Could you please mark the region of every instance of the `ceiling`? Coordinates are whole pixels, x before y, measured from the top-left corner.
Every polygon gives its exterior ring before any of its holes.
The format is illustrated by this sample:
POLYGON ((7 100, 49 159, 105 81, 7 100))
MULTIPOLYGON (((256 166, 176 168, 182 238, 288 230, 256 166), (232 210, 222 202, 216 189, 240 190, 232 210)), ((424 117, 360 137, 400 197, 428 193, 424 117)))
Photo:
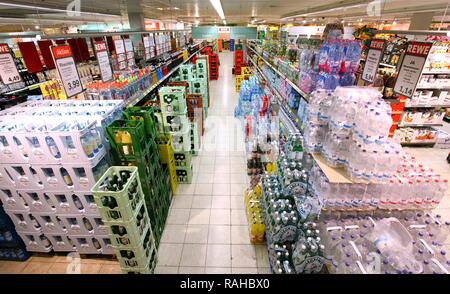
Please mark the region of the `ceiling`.
MULTIPOLYGON (((126 21, 127 12, 143 13, 145 17, 162 20, 183 21, 189 23, 221 23, 220 19, 209 0, 70 0, 24 0, 16 1, 0 2, 0 25, 11 26, 38 25, 44 27, 101 22, 126 21), (74 7, 67 6, 72 3, 80 3, 81 14, 66 13, 74 7)), ((257 23, 271 23, 288 22, 304 20, 309 22, 316 21, 334 21, 338 19, 351 20, 355 19, 374 20, 408 18, 415 12, 428 11, 433 11, 436 16, 443 15, 449 0, 430 0, 422 1, 400 0, 380 0, 380 13, 367 12, 367 7, 374 7, 371 0, 230 0, 221 0, 225 16, 228 24, 236 23, 243 24, 253 21, 257 23)))

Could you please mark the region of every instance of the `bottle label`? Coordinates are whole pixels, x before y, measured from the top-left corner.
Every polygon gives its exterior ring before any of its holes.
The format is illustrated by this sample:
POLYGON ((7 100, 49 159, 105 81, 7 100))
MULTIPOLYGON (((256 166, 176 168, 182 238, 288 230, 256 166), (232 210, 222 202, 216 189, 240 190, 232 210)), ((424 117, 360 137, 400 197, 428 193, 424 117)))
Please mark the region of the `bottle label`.
POLYGON ((306 274, 310 274, 319 273, 322 269, 325 259, 321 256, 314 256, 312 257, 308 257, 304 259, 301 263, 295 265, 295 267, 296 273, 301 274, 299 273, 306 274))
POLYGON ((276 242, 284 243, 285 242, 291 242, 295 240, 296 232, 296 227, 291 225, 281 227, 279 231, 274 234, 273 235, 273 240, 276 242))

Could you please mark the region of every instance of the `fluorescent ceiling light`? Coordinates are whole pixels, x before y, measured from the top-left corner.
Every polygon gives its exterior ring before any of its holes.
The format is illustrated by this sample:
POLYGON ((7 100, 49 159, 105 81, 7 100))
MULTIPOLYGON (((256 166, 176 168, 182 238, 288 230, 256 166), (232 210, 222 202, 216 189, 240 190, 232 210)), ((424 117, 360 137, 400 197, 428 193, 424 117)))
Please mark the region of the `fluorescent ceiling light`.
POLYGON ((91 15, 102 16, 106 16, 119 17, 120 15, 107 14, 91 12, 86 12, 76 11, 64 9, 60 9, 50 8, 38 6, 10 3, 0 2, 0 6, 19 8, 35 10, 47 11, 54 12, 69 13, 73 13, 74 15, 78 14, 91 15))
POLYGON ((225 18, 223 21, 224 26, 225 25, 227 24, 225 18))
POLYGON ((220 0, 210 0, 211 3, 220 17, 221 19, 225 19, 225 17, 222 6, 220 0))

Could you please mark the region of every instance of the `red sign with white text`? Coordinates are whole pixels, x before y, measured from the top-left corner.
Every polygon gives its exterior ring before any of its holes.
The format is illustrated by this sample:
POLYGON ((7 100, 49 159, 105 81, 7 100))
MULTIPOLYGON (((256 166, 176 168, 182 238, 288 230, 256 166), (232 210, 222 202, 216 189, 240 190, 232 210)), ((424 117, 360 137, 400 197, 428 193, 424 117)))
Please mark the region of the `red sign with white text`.
POLYGON ((52 47, 52 52, 55 59, 59 59, 72 56, 72 51, 70 46, 68 45, 61 45, 63 46, 58 46, 52 47))
POLYGON ((98 52, 106 51, 107 50, 106 45, 106 43, 102 41, 103 42, 96 42, 94 43, 95 49, 98 52))
POLYGON ((8 44, 0 44, 0 54, 3 53, 10 53, 8 44))
POLYGON ((373 49, 383 50, 384 44, 385 44, 385 40, 378 39, 374 39, 371 41, 370 48, 373 49))
POLYGON ((417 56, 422 57, 427 57, 429 53, 432 46, 432 43, 416 42, 409 42, 407 47, 406 54, 409 55, 417 56))

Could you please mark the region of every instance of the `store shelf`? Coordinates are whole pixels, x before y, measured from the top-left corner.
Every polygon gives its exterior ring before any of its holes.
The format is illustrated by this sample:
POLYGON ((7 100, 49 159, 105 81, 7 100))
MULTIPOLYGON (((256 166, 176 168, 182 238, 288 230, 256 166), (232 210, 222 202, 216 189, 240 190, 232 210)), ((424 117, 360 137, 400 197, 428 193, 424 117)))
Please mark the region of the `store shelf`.
POLYGON ((405 106, 406 109, 421 108, 450 108, 450 105, 429 105, 426 104, 422 105, 411 105, 405 106))
POLYGON ((434 142, 401 142, 401 145, 404 146, 434 146, 436 143, 436 141, 432 141, 434 142))
POLYGON ((402 128, 405 127, 426 127, 439 126, 443 126, 443 124, 437 123, 435 124, 400 124, 397 126, 402 128))
POLYGON ((346 171, 342 168, 334 168, 328 165, 326 161, 322 155, 317 153, 313 153, 312 155, 314 159, 324 173, 328 179, 330 183, 339 183, 350 184, 354 183, 347 174, 346 171))
POLYGON ((124 107, 130 107, 135 105, 143 99, 151 92, 155 89, 159 87, 164 81, 179 69, 181 65, 185 64, 187 62, 194 56, 200 52, 205 46, 201 47, 203 48, 200 48, 195 52, 189 56, 187 60, 184 61, 173 69, 165 76, 155 84, 153 85, 143 93, 140 94, 133 98, 129 99, 129 101, 124 104, 124 107))
POLYGON ((309 102, 309 95, 308 95, 298 88, 298 86, 293 82, 288 79, 287 78, 286 76, 277 69, 270 64, 267 60, 254 49, 250 46, 246 46, 262 60, 276 73, 281 77, 286 80, 295 91, 299 93, 306 102, 309 102))
POLYGON ((41 82, 36 84, 34 84, 20 89, 14 90, 3 94, 5 95, 9 95, 21 92, 27 90, 32 90, 36 89, 42 84, 46 83, 48 81, 43 81, 45 82, 41 82))
POLYGON ((379 63, 380 66, 382 66, 395 69, 398 67, 390 64, 383 63, 379 63))
POLYGON ((416 90, 450 90, 450 87, 427 87, 423 86, 425 87, 417 87, 416 90))
POLYGON ((450 76, 450 71, 425 71, 421 73, 424 75, 432 75, 445 74, 449 74, 450 76))

